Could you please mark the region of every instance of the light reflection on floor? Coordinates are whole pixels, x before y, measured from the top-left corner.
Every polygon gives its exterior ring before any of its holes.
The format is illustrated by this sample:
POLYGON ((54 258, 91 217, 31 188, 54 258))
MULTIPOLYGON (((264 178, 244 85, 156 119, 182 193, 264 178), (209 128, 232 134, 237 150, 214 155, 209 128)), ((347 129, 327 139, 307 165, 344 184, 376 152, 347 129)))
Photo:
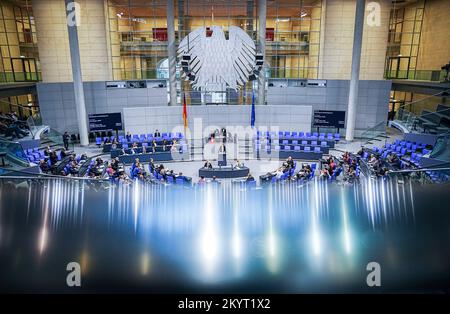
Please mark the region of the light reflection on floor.
POLYGON ((1 291, 65 291, 65 267, 68 262, 76 261, 82 264, 84 291, 205 291, 288 292, 367 291, 365 266, 372 261, 378 261, 383 267, 383 289, 398 291, 448 289, 450 251, 441 249, 450 242, 449 214, 439 209, 422 206, 431 195, 449 200, 445 192, 431 191, 421 195, 422 187, 414 186, 408 180, 404 185, 393 181, 364 181, 354 186, 344 186, 316 180, 307 184, 280 184, 254 189, 229 184, 221 186, 208 185, 202 188, 189 188, 142 184, 107 188, 79 181, 54 180, 45 182, 31 181, 21 188, 1 182, 0 243, 1 291))

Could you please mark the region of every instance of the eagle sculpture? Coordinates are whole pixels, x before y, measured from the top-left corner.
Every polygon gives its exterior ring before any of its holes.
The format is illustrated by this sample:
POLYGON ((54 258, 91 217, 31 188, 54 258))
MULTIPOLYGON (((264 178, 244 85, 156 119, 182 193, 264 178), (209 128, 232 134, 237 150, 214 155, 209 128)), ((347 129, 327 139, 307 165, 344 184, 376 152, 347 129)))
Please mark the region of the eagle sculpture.
POLYGON ((256 65, 256 52, 255 43, 245 31, 238 27, 230 25, 227 39, 221 26, 213 26, 208 28, 203 27, 196 29, 187 35, 181 42, 178 49, 178 57, 181 62, 183 77, 190 82, 194 90, 211 91, 219 91, 229 88, 236 90, 240 89, 249 79, 255 79, 256 74, 258 73, 256 65))

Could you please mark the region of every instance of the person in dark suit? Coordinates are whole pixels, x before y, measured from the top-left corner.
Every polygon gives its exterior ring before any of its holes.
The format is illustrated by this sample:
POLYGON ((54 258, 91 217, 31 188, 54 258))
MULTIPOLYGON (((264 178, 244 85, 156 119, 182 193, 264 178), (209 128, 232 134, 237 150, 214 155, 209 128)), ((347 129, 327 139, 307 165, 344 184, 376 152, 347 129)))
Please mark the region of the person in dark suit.
POLYGON ((185 181, 186 181, 188 180, 186 176, 184 176, 182 172, 178 172, 180 173, 177 175, 175 175, 176 180, 177 179, 181 179, 185 181))
POLYGON ((210 162, 207 160, 204 165, 203 168, 213 169, 211 168, 213 168, 211 162, 210 162))
POLYGON ((127 142, 131 142, 132 138, 131 133, 129 132, 127 132, 126 137, 127 142))
POLYGON ((294 161, 291 156, 289 156, 286 161, 287 166, 289 169, 293 169, 294 167, 294 161))
POLYGON ((254 177, 250 174, 252 173, 249 173, 245 181, 248 182, 250 182, 255 181, 254 177))
POLYGON ((153 173, 155 169, 155 165, 153 159, 154 158, 151 158, 149 164, 149 169, 151 173, 153 173))
POLYGON ((69 141, 70 137, 68 133, 69 132, 65 132, 63 135, 63 141, 65 150, 68 150, 69 146, 69 141))
POLYGON ((161 137, 161 134, 158 130, 157 128, 154 134, 154 137, 161 137))

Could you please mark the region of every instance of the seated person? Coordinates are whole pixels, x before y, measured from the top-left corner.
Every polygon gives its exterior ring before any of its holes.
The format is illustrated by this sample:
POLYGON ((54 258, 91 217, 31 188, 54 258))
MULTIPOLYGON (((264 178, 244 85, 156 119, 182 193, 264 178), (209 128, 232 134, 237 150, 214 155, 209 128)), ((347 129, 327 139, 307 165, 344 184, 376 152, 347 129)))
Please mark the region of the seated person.
POLYGON ((328 166, 325 167, 325 168, 321 170, 319 178, 322 179, 327 179, 331 178, 331 176, 329 172, 328 166))
POLYGON ((151 144, 152 152, 155 153, 156 151, 157 144, 155 139, 153 139, 151 144))
POLYGON ((348 151, 347 151, 343 154, 342 158, 344 162, 344 163, 349 164, 350 162, 350 155, 348 151))
POLYGON ((207 160, 204 165, 203 168, 213 169, 211 168, 213 168, 211 162, 210 162, 207 160))
POLYGON ((74 176, 78 174, 78 169, 76 161, 71 161, 69 164, 68 171, 69 169, 69 174, 74 176))
MULTIPOLYGON (((80 161, 86 161, 88 158, 86 153, 83 153, 80 158, 80 161)), ((62 151, 61 153, 61 158, 62 156, 62 151)))
POLYGON ((97 157, 95 161, 95 164, 93 165, 98 166, 102 166, 104 163, 102 159, 100 158, 102 157, 97 157))
POLYGON ((24 137, 28 135, 28 132, 21 129, 18 123, 14 121, 15 122, 11 122, 7 128, 6 132, 7 136, 11 135, 12 136, 20 139, 20 138, 24 137))
POLYGON ((130 132, 127 132, 126 136, 125 137, 127 142, 131 142, 132 138, 132 136, 130 132))
POLYGON ((379 159, 373 154, 371 154, 371 155, 368 162, 370 166, 371 166, 376 169, 379 167, 379 159))
POLYGON ((336 164, 333 157, 330 157, 329 164, 328 162, 329 168, 332 170, 330 171, 334 171, 336 168, 336 164))
POLYGON ((104 145, 107 144, 111 144, 110 138, 108 137, 106 137, 103 143, 104 145))
POLYGON ((356 172, 354 168, 353 167, 349 167, 348 171, 346 173, 346 177, 343 179, 349 182, 353 182, 356 178, 356 172))
POLYGON ((130 172, 132 172, 134 169, 140 162, 139 158, 135 158, 135 160, 132 164, 130 168, 130 172))
POLYGON ((290 156, 289 156, 286 161, 287 167, 287 168, 292 169, 294 168, 294 161, 292 157, 290 156))
POLYGON ((166 139, 163 139, 162 144, 162 150, 165 151, 166 151, 166 148, 168 144, 166 139))
POLYGON ((151 173, 153 173, 155 169, 156 166, 155 166, 153 158, 150 158, 149 165, 149 169, 151 173))
POLYGON ((41 159, 39 163, 39 167, 43 173, 47 173, 50 170, 49 167, 47 160, 48 159, 41 159))
POLYGON ((384 176, 389 172, 387 168, 386 167, 382 167, 377 171, 377 175, 380 176, 384 176))
POLYGON ((245 181, 247 182, 251 182, 255 181, 254 177, 250 174, 252 173, 249 173, 248 176, 247 176, 245 181))
POLYGON ((234 166, 235 169, 243 168, 244 166, 245 165, 238 160, 236 160, 236 162, 234 166))
POLYGON ((174 139, 172 143, 171 151, 174 152, 178 151, 179 150, 179 146, 178 142, 174 139))
POLYGON ((362 157, 364 154, 364 150, 362 147, 357 153, 358 156, 362 157))
POLYGON ((201 176, 199 179, 198 184, 205 184, 206 182, 205 178, 203 177, 205 176, 201 176))
POLYGON ((117 147, 119 143, 117 140, 117 138, 114 138, 111 144, 111 149, 117 149, 117 147))
POLYGON ((305 166, 303 165, 301 169, 297 173, 295 178, 298 180, 309 178, 310 175, 312 171, 311 167, 309 164, 305 166))
POLYGON ((63 148, 60 153, 61 159, 63 159, 69 155, 66 150, 67 149, 63 148))
POLYGON ((132 172, 132 178, 144 179, 146 176, 146 174, 141 164, 137 162, 132 172))
POLYGON ((116 177, 116 171, 113 169, 112 164, 113 163, 109 163, 108 168, 107 166, 106 172, 109 178, 112 178, 116 177))
POLYGON ((111 162, 111 167, 112 167, 114 171, 118 171, 119 167, 119 162, 120 164, 118 157, 114 158, 111 162))
POLYGON ((132 182, 125 172, 123 172, 119 174, 118 179, 118 183, 123 183, 128 184, 132 182))
POLYGON ((174 176, 176 180, 177 179, 182 179, 184 181, 190 181, 190 178, 189 178, 185 176, 184 176, 182 172, 179 172, 179 174, 174 176))
POLYGON ((49 158, 51 165, 55 165, 58 161, 58 159, 57 155, 55 151, 51 151, 51 154, 50 152, 49 158))
POLYGON ((135 141, 132 145, 131 150, 131 154, 137 154, 138 152, 138 145, 135 141))
POLYGON ((281 179, 282 176, 284 172, 283 173, 283 169, 286 169, 283 167, 278 168, 275 172, 275 174, 274 174, 277 179, 281 179))
POLYGON ((389 153, 387 157, 386 156, 386 161, 390 164, 394 166, 400 167, 401 162, 400 160, 395 153, 389 153))
POLYGON ((52 151, 50 147, 51 146, 47 146, 45 150, 44 151, 44 155, 46 156, 50 156, 50 154, 52 151))

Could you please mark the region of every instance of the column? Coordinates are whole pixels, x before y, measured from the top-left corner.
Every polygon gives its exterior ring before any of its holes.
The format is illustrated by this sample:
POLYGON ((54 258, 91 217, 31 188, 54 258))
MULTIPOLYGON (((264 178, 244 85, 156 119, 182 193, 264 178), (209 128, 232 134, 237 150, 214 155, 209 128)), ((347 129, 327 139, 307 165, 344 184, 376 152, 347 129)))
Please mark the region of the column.
POLYGON ((354 29, 354 33, 352 57, 352 63, 349 96, 347 111, 346 140, 351 142, 354 138, 354 134, 356 119, 356 115, 358 96, 359 81, 360 67, 361 53, 362 41, 364 22, 365 4, 365 0, 356 0, 355 24, 354 29))
POLYGON ((167 21, 168 43, 168 54, 169 76, 169 84, 170 100, 169 104, 174 107, 177 103, 176 78, 176 51, 175 40, 174 17, 174 0, 167 0, 167 21))
POLYGON ((82 13, 74 10, 80 8, 74 4, 73 0, 65 0, 66 10, 66 17, 69 39, 69 44, 72 68, 72 73, 74 85, 75 102, 77 115, 79 133, 80 135, 80 144, 83 146, 89 146, 87 119, 86 109, 82 77, 80 56, 77 27, 77 22, 74 13, 78 16, 82 13))
POLYGON ((266 0, 258 1, 259 10, 258 14, 259 16, 259 20, 258 41, 259 51, 263 56, 264 64, 258 77, 258 105, 265 105, 265 66, 266 62, 265 58, 266 58, 265 52, 266 40, 266 0))

